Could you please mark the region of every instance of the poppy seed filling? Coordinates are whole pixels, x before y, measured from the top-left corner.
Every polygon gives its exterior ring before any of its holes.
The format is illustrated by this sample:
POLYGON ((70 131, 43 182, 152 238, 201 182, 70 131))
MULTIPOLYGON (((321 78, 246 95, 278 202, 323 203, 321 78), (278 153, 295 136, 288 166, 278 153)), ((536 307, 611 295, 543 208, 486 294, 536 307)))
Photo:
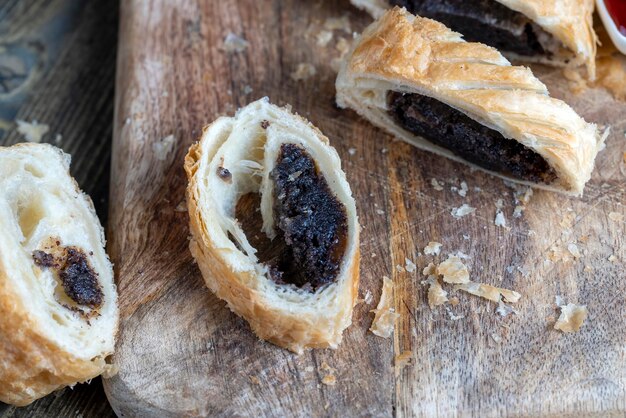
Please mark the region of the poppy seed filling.
POLYGON ((78 305, 94 308, 100 307, 103 301, 103 293, 97 278, 98 274, 94 270, 90 264, 86 254, 80 249, 76 247, 61 247, 58 241, 54 247, 45 248, 50 252, 39 250, 33 251, 32 255, 34 263, 41 269, 51 269, 57 273, 65 294, 74 302, 78 305))
POLYGON ((346 244, 347 228, 347 215, 343 206, 332 193, 325 178, 319 171, 314 160, 304 148, 295 144, 282 144, 276 164, 270 175, 274 183, 274 216, 275 222, 287 246, 283 259, 276 267, 283 274, 272 274, 275 278, 301 287, 309 285, 313 290, 336 280, 346 244))
POLYGON ((467 161, 488 170, 510 176, 522 180, 549 184, 557 179, 557 175, 542 156, 515 140, 506 138, 500 133, 475 121, 463 113, 435 99, 417 94, 406 94, 390 91, 387 95, 388 112, 397 124, 406 130, 452 152, 467 161))

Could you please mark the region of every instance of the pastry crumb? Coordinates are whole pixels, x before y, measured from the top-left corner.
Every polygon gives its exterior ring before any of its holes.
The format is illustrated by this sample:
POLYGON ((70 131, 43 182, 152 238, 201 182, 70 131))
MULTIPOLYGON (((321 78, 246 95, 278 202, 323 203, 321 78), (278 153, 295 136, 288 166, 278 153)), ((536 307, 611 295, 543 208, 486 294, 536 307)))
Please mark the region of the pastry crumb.
POLYGON ((500 288, 486 284, 473 282, 468 282, 455 286, 455 290, 461 290, 474 295, 496 302, 500 302, 503 297, 504 301, 510 303, 517 303, 521 297, 520 293, 508 289, 500 288))
POLYGON ((461 319, 465 318, 465 315, 458 315, 454 314, 450 308, 446 306, 446 311, 449 317, 452 321, 457 321, 461 319))
POLYGON ((336 383, 336 379, 335 375, 331 374, 324 376, 322 380, 322 383, 328 386, 334 386, 336 383))
POLYGON ((405 270, 410 273, 415 272, 416 268, 416 266, 413 262, 407 258, 405 258, 405 270))
POLYGON ((343 31, 348 34, 352 33, 351 29, 350 20, 348 15, 344 15, 338 18, 334 17, 328 18, 325 20, 323 25, 324 29, 331 31, 334 30, 339 30, 343 31))
POLYGON ((24 138, 27 142, 36 143, 40 143, 43 137, 49 130, 49 126, 46 124, 41 124, 34 120, 30 123, 23 120, 16 120, 17 125, 17 130, 24 138))
POLYGON ((450 255, 444 262, 440 263, 437 267, 437 274, 443 276, 443 281, 447 283, 461 284, 465 283, 469 283, 469 272, 467 268, 460 258, 456 256, 450 255))
POLYGON ((443 191, 443 184, 438 181, 437 179, 433 178, 431 180, 431 184, 436 191, 443 191))
POLYGON ((616 222, 622 221, 624 217, 623 215, 617 212, 610 212, 608 215, 609 219, 616 222))
POLYGON ((517 314, 518 312, 511 307, 511 306, 504 303, 500 300, 498 302, 498 306, 495 311, 498 314, 502 317, 505 317, 511 314, 517 314))
POLYGON ((255 376, 249 376, 249 378, 252 384, 256 385, 260 385, 260 383, 261 383, 259 378, 255 376))
POLYGON ((176 206, 175 211, 178 212, 186 212, 188 211, 186 199, 184 199, 176 206))
POLYGON ((423 250, 425 255, 438 255, 440 252, 442 245, 441 243, 433 241, 430 241, 427 245, 423 250))
POLYGON ((447 292, 443 289, 436 275, 429 275, 426 283, 429 285, 428 294, 427 293, 429 307, 432 309, 437 306, 445 304, 448 300, 447 296, 447 292))
POLYGON ((248 48, 249 44, 245 39, 231 32, 229 32, 226 36, 223 42, 222 50, 228 53, 240 53, 244 51, 248 48))
POLYGON ((364 300, 363 298, 365 304, 371 304, 373 297, 372 293, 368 290, 367 290, 365 295, 364 300))
POLYGON ((383 338, 389 338, 391 335, 394 329, 395 322, 399 316, 395 311, 393 307, 393 300, 394 284, 387 276, 383 276, 383 285, 380 299, 376 309, 371 311, 375 313, 375 317, 370 330, 374 334, 383 338))
POLYGON ((312 64, 308 63, 299 63, 294 71, 289 75, 295 81, 304 81, 314 76, 317 72, 316 68, 312 64))
POLYGON ((554 328, 565 333, 577 332, 584 323, 588 312, 586 306, 571 304, 560 306, 561 313, 557 321, 554 326, 554 328))
POLYGON ((570 253, 573 257, 577 259, 582 257, 580 256, 582 256, 578 247, 575 243, 570 243, 567 248, 570 253))
POLYGON ((152 149, 154 153, 156 158, 160 161, 165 161, 168 155, 172 150, 175 142, 175 138, 173 135, 169 135, 164 138, 153 143, 152 145, 152 149))
POLYGON ((451 212, 452 216, 457 219, 467 215, 473 213, 477 210, 476 209, 466 204, 463 204, 463 205, 457 208, 453 208, 451 212))
POLYGON ((506 227, 506 221, 503 212, 499 211, 498 211, 495 218, 494 223, 496 226, 505 227, 506 227))
POLYGON ((436 266, 435 264, 431 262, 424 268, 422 274, 426 276, 433 275, 435 275, 437 270, 436 271, 436 266))
POLYGON ((329 30, 323 30, 316 34, 317 43, 316 41, 317 46, 324 47, 326 47, 328 43, 332 40, 333 36, 333 32, 329 30))
POLYGON ((450 306, 457 306, 460 302, 458 297, 455 296, 449 299, 450 306))
POLYGON ((460 189, 458 190, 458 194, 463 197, 466 197, 468 190, 469 190, 466 182, 462 180, 460 189))

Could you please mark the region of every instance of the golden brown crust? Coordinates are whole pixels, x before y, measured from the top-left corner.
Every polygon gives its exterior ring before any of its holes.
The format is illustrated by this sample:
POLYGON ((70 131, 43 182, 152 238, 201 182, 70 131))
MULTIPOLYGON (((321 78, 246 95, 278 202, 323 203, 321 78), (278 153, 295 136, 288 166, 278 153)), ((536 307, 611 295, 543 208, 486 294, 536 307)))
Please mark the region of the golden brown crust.
MULTIPOLYGON (((343 330, 350 324, 352 311, 358 295, 359 269, 358 224, 355 237, 356 247, 345 263, 338 283, 332 285, 338 288, 333 313, 297 311, 297 306, 287 302, 272 300, 267 294, 267 287, 262 287, 261 282, 267 279, 256 270, 238 270, 227 258, 232 250, 218 245, 213 237, 218 231, 210 230, 199 203, 202 199, 201 194, 208 193, 198 183, 205 180, 197 173, 203 157, 203 141, 211 141, 206 137, 211 128, 222 129, 215 126, 220 120, 205 128, 202 140, 191 146, 185 160, 184 167, 188 177, 187 202, 190 218, 190 228, 192 235, 190 250, 197 262, 208 287, 219 298, 225 300, 232 311, 246 319, 258 337, 300 354, 305 348, 336 348, 341 340, 343 330)), ((327 144, 327 139, 316 129, 312 129, 323 147, 331 149, 327 144)), ((289 116, 299 123, 305 122, 309 129, 313 128, 308 122, 294 115, 289 116)), ((269 106, 277 108, 263 101, 259 101, 247 106, 269 106)), ((352 209, 347 208, 348 216, 356 216, 352 209)), ((214 157, 209 155, 210 160, 214 157)))
POLYGON ((73 356, 51 341, 42 336, 38 331, 39 326, 29 314, 29 310, 24 306, 8 284, 5 271, 0 271, 0 339, 0 352, 2 356, 0 363, 0 401, 18 406, 24 406, 64 386, 89 380, 103 373, 108 366, 103 358, 96 358, 90 361, 83 360, 73 356))
MULTIPOLYGON (((597 37, 593 28, 593 22, 594 0, 566 0, 556 1, 534 0, 495 0, 509 8, 525 15, 546 31, 551 34, 574 54, 574 60, 563 57, 542 58, 517 56, 515 58, 526 60, 542 62, 547 64, 563 66, 573 66, 586 65, 590 78, 595 79, 595 58, 597 46, 597 37)), ((352 4, 367 11, 377 19, 390 7, 387 0, 351 0, 352 4)))
MULTIPOLYGON (((375 124, 381 126, 400 138, 420 147, 458 161, 465 161, 451 153, 401 129, 386 114, 386 92, 390 90, 427 95, 441 101, 466 114, 472 118, 533 150, 542 156, 558 174, 558 181, 550 185, 522 182, 526 184, 576 195, 581 194, 585 183, 590 178, 595 157, 603 142, 594 125, 587 123, 562 101, 549 97, 545 86, 525 67, 513 66, 493 48, 477 43, 467 43, 457 34, 436 21, 413 16, 403 9, 396 8, 391 10, 367 28, 356 42, 354 49, 346 57, 337 79, 337 101, 340 107, 351 107, 375 124)), ((517 179, 492 173, 513 181, 517 179)))
POLYGON ((536 23, 559 40, 569 49, 575 53, 576 57, 572 65, 585 64, 591 79, 595 79, 595 58, 597 47, 597 37, 593 28, 593 13, 595 4, 593 0, 566 0, 556 1, 534 0, 496 0, 504 5, 527 16, 536 23))

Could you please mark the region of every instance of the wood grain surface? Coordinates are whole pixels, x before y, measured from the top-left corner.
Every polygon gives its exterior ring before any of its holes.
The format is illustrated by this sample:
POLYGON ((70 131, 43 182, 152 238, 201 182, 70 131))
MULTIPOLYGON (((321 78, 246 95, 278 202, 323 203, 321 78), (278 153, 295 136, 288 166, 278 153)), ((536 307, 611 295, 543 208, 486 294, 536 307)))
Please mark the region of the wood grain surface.
POLYGON ((213 2, 201 1, 130 0, 122 2, 108 239, 117 274, 123 324, 115 357, 120 373, 104 383, 113 408, 121 416, 588 416, 622 416, 626 413, 624 235, 625 161, 626 104, 614 102, 604 90, 590 90, 577 97, 568 92, 560 70, 535 68, 554 96, 564 98, 590 121, 612 125, 612 131, 582 200, 536 190, 521 217, 514 218, 514 189, 491 177, 398 142, 349 111, 338 110, 334 104, 334 61, 346 43, 369 22, 369 17, 351 8, 347 1, 249 0, 213 2), (339 350, 317 350, 298 356, 256 339, 245 322, 233 314, 207 290, 188 249, 188 217, 183 208, 185 181, 182 165, 187 148, 199 135, 204 125, 266 94, 275 104, 289 104, 323 131, 338 150, 358 204, 362 228, 361 296, 371 293, 374 301, 357 305, 351 325, 339 350), (519 313, 503 318, 494 313, 495 304, 461 293, 459 305, 429 309, 420 271, 431 261, 439 261, 456 250, 468 255, 471 279, 516 290, 524 296, 515 308, 519 313), (368 332, 384 275, 396 284, 395 307, 400 316, 392 339, 382 339, 368 332), (552 329, 557 315, 556 296, 588 306, 589 318, 578 334, 564 334, 552 329), (248 45, 239 52, 228 52, 222 47, 229 32, 244 38, 248 45), (176 145, 163 159, 154 150, 155 144, 172 134, 176 145), (430 240, 443 243, 440 257, 419 255, 430 240), (476 208, 476 213, 456 220, 449 212, 464 203, 476 208), (497 199, 503 199, 507 227, 494 226, 497 199), (317 70, 309 79, 297 80, 298 65, 310 64, 317 70), (394 358, 408 349, 413 357, 408 367, 396 365, 394 358), (583 255, 578 260, 566 255, 574 243, 583 255), (407 258, 418 266, 414 273, 402 269, 407 258), (469 185, 466 198, 455 191, 463 181, 469 185), (324 46, 322 30, 332 30, 333 38, 324 46), (441 192, 431 186, 432 177, 444 183, 441 192), (333 373, 336 385, 324 385, 322 379, 333 373))
MULTIPOLYGON (((60 147, 72 156, 71 171, 82 189, 92 197, 100 220, 105 224, 107 220, 116 54, 118 6, 117 2, 94 2, 86 0, 0 0, 0 145, 5 146, 25 140, 16 130, 15 119, 40 122, 48 125, 50 129, 42 140, 60 147)), ((0 403, 0 417, 109 417, 114 416, 104 393, 100 379, 96 378, 90 384, 78 385, 73 389, 65 388, 24 408, 16 408, 0 403)))

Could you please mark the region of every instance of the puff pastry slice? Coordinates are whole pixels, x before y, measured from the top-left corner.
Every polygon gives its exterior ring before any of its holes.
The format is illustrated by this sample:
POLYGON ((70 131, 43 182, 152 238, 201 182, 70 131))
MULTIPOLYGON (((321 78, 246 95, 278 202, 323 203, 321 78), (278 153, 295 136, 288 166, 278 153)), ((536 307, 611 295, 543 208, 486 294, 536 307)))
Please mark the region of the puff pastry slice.
POLYGON ((89 380, 111 369, 106 357, 113 353, 118 321, 117 297, 112 268, 105 251, 104 233, 89 197, 82 193, 69 174, 69 156, 53 146, 42 144, 20 144, 10 147, 0 147, 0 401, 20 406, 25 405, 61 387, 89 380))
POLYGON ((351 108, 368 120, 415 146, 479 168, 512 181, 574 195, 581 195, 594 167, 594 160, 603 143, 604 136, 600 136, 595 125, 586 122, 564 102, 550 97, 546 88, 528 68, 511 65, 497 50, 482 44, 465 42, 460 35, 433 20, 414 16, 402 9, 396 8, 387 12, 364 31, 344 60, 336 81, 337 102, 340 107, 351 108))
POLYGON ((380 17, 388 8, 395 6, 405 7, 410 13, 439 21, 453 30, 462 34, 467 41, 478 42, 497 48, 511 58, 560 66, 573 66, 586 65, 591 79, 595 78, 595 59, 597 38, 593 28, 592 16, 594 9, 594 0, 390 0, 350 0, 354 5, 366 10, 376 18, 380 17))
POLYGON ((304 119, 272 104, 265 98, 241 108, 234 117, 221 117, 205 129, 199 142, 193 145, 186 156, 185 167, 188 177, 187 199, 192 237, 190 249, 210 290, 226 302, 231 310, 246 319, 255 333, 261 338, 298 353, 307 348, 329 347, 336 348, 341 340, 343 330, 349 326, 358 290, 359 258, 359 228, 354 201, 337 153, 322 133, 304 119))

